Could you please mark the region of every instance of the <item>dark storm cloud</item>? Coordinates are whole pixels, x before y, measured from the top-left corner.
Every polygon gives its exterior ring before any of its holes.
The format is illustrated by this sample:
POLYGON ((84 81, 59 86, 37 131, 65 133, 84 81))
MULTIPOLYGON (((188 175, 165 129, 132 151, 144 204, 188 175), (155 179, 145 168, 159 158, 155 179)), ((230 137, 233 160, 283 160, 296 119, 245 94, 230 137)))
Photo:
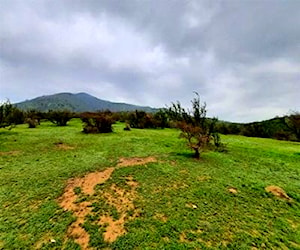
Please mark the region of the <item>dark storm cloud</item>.
POLYGON ((300 52, 299 1, 195 1, 189 0, 175 1, 147 1, 127 0, 121 1, 111 0, 107 1, 89 0, 41 1, 2 1, 0 11, 0 99, 7 97, 14 101, 62 91, 77 92, 85 91, 100 98, 159 107, 179 99, 184 105, 189 105, 194 91, 198 91, 203 100, 207 102, 209 114, 224 119, 235 121, 247 121, 270 118, 299 108, 300 52))

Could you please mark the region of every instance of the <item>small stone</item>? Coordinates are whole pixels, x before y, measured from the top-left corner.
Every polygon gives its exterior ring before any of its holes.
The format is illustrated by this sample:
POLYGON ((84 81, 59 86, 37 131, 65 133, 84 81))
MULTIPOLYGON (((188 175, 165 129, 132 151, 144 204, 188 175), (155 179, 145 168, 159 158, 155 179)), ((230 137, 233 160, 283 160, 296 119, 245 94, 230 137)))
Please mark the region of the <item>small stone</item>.
POLYGON ((56 240, 55 239, 51 239, 50 242, 52 243, 56 243, 56 240))

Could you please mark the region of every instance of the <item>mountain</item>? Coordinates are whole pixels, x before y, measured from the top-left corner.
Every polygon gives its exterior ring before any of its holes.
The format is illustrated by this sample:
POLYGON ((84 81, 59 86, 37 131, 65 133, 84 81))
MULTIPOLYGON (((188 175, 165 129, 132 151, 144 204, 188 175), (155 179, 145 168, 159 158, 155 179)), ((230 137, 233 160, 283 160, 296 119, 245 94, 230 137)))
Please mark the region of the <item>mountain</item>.
POLYGON ((150 107, 140 106, 130 104, 122 103, 116 103, 100 99, 86 93, 79 93, 75 94, 69 93, 59 93, 56 94, 38 97, 31 100, 27 100, 23 102, 18 103, 14 104, 20 109, 24 110, 28 110, 32 109, 44 112, 50 110, 69 110, 75 112, 82 112, 89 111, 91 112, 110 109, 109 110, 114 112, 121 111, 127 111, 142 110, 148 112, 154 112, 158 110, 150 107))

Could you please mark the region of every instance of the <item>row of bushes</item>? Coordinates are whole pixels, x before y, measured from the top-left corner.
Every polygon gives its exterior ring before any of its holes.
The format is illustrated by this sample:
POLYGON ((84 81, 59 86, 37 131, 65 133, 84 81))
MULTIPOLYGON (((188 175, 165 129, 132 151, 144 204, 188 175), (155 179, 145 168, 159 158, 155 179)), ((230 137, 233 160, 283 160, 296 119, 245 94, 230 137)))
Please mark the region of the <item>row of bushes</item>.
MULTIPOLYGON (((84 124, 83 132, 88 133, 106 133, 112 131, 112 124, 117 121, 126 122, 126 129, 135 128, 143 129, 146 128, 159 128, 176 127, 178 121, 184 121, 188 124, 193 124, 198 114, 188 114, 180 105, 180 103, 173 104, 171 108, 167 109, 162 109, 153 114, 142 111, 126 112, 113 112, 108 111, 91 113, 89 112, 78 114, 67 111, 55 111, 41 112, 33 110, 27 111, 21 111, 7 101, 0 105, 0 127, 11 127, 17 124, 27 123, 30 128, 34 128, 39 125, 41 120, 48 120, 59 126, 66 126, 71 119, 76 117, 81 119, 84 124)), ((217 121, 206 117, 201 122, 201 126, 208 125, 213 126, 213 131, 223 134, 236 134, 254 137, 273 138, 283 140, 291 140, 300 141, 300 113, 296 112, 288 116, 277 118, 261 122, 257 122, 245 124, 217 121)), ((192 108, 205 115, 205 106, 196 106, 192 108)), ((200 105, 196 102, 194 102, 194 105, 200 105)))
POLYGON ((125 112, 110 112, 109 110, 101 112, 94 112, 74 113, 66 110, 62 111, 56 111, 40 112, 35 110, 23 111, 14 106, 8 101, 0 105, 0 127, 13 127, 14 125, 27 123, 30 128, 34 128, 39 125, 41 120, 48 120, 50 121, 58 126, 66 126, 68 122, 73 118, 80 118, 84 124, 83 133, 105 133, 112 132, 112 124, 118 121, 126 122, 128 128, 138 128, 142 129, 147 128, 161 128, 170 127, 166 113, 162 110, 154 114, 150 114, 143 111, 125 112))

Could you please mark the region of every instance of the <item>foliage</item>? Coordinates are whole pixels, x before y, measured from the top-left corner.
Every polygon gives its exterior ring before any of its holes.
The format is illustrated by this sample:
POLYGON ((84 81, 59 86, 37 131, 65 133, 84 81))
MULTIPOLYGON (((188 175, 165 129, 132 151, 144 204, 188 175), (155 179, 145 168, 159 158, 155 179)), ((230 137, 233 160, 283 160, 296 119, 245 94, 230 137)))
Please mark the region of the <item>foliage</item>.
POLYGON ((73 118, 74 114, 71 112, 67 110, 63 110, 65 111, 48 111, 48 113, 46 115, 47 119, 58 126, 66 126, 69 121, 73 118))
POLYGON ((132 128, 137 128, 141 129, 148 128, 164 128, 169 127, 169 121, 167 112, 163 109, 160 109, 159 111, 153 114, 149 113, 147 113, 144 111, 137 110, 134 112, 129 113, 127 117, 127 121, 132 128))
POLYGON ((294 112, 286 118, 286 124, 290 130, 295 136, 297 141, 300 141, 300 112, 294 112))
POLYGON ((216 123, 216 131, 223 134, 231 134, 242 135, 250 137, 272 138, 280 140, 300 141, 300 117, 299 112, 294 112, 288 116, 282 117, 276 117, 272 119, 267 120, 258 122, 244 123, 234 123, 221 121, 216 123))
POLYGON ((101 112, 93 113, 91 112, 81 113, 81 119, 84 124, 83 132, 86 133, 109 133, 113 131, 112 126, 112 124, 116 122, 115 121, 112 116, 112 112, 101 112))
POLYGON ((158 112, 154 113, 153 119, 155 127, 161 128, 163 128, 161 129, 170 127, 170 124, 168 114, 166 109, 160 109, 158 112))
POLYGON ((26 112, 25 113, 25 123, 27 123, 29 128, 36 128, 37 125, 41 125, 40 124, 41 119, 47 116, 46 114, 33 109, 26 112))
POLYGON ((27 123, 29 128, 36 128, 36 127, 39 123, 37 119, 31 118, 29 117, 25 119, 25 123, 27 123))
POLYGON ((0 128, 2 127, 6 127, 18 124, 22 124, 24 121, 24 113, 20 110, 11 104, 9 100, 7 100, 7 101, 1 104, 0 107, 0 128))
POLYGON ((180 102, 172 103, 172 106, 169 108, 168 113, 170 118, 177 122, 177 126, 181 131, 180 137, 184 138, 188 141, 188 145, 194 152, 194 158, 200 158, 200 153, 203 149, 208 147, 212 139, 215 147, 225 147, 221 142, 220 138, 217 133, 215 127, 217 120, 217 118, 210 119, 206 117, 206 103, 202 104, 199 96, 196 92, 196 97, 191 101, 192 105, 192 111, 187 111, 181 106, 180 102))
POLYGON ((154 126, 152 119, 152 116, 144 111, 142 111, 136 110, 135 112, 131 112, 128 117, 128 122, 130 126, 130 127, 135 128, 143 129, 146 128, 153 128, 154 126))

